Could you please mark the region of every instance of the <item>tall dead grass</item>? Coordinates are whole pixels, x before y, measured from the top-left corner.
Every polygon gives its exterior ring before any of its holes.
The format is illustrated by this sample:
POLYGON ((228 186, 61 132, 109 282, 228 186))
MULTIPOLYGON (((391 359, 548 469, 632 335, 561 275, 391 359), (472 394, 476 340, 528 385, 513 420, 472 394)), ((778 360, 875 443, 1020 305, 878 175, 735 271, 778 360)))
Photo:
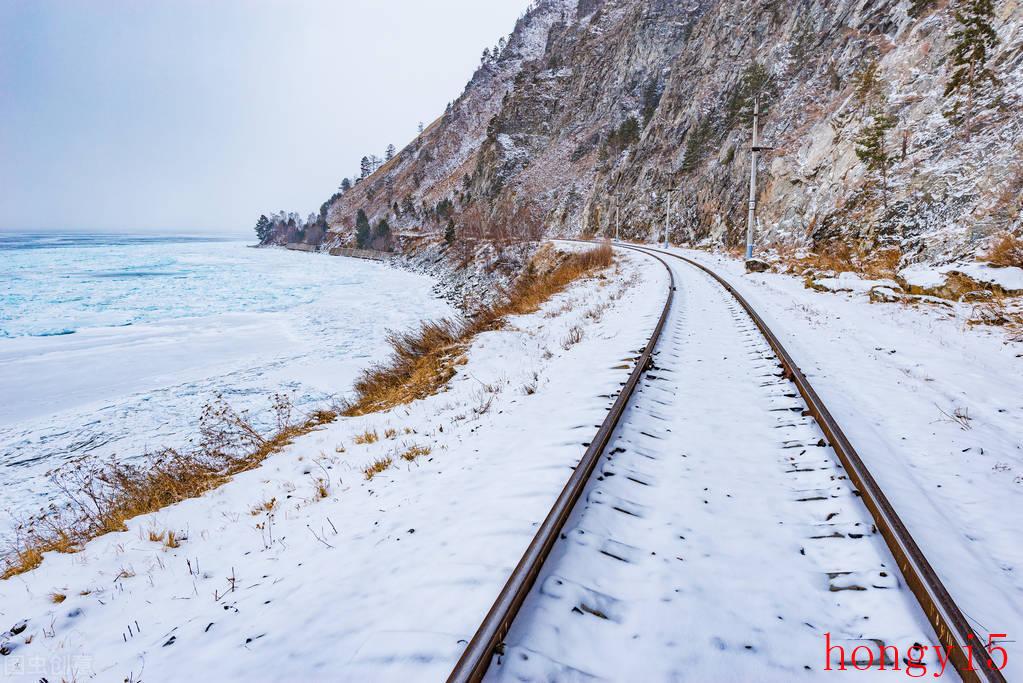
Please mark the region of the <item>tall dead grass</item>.
POLYGON ((471 340, 481 332, 497 328, 506 316, 535 312, 548 300, 578 279, 613 264, 613 251, 609 243, 591 249, 560 255, 550 244, 538 251, 499 305, 483 308, 470 318, 457 320, 447 319, 422 323, 419 328, 408 332, 393 332, 387 337, 393 353, 387 362, 367 369, 354 384, 355 397, 343 410, 345 416, 363 415, 384 410, 435 394, 456 374, 456 366, 465 362, 464 352, 471 340))
POLYGON ((898 271, 902 256, 901 250, 897 247, 893 247, 870 250, 851 246, 843 242, 837 241, 821 247, 808 255, 797 256, 793 253, 781 257, 789 272, 800 274, 808 269, 816 271, 828 271, 836 273, 851 272, 862 274, 871 279, 894 279, 898 271))
POLYGON ((103 461, 79 458, 49 473, 51 483, 64 503, 55 505, 19 523, 0 560, 1 580, 39 567, 46 552, 76 552, 88 541, 107 533, 125 530, 128 520, 201 495, 219 486, 236 474, 255 468, 269 456, 291 443, 293 439, 335 419, 335 411, 319 411, 297 423, 293 422, 291 403, 284 395, 275 395, 273 401, 277 428, 270 434, 261 434, 243 413, 238 413, 220 399, 205 407, 200 418, 198 445, 188 451, 165 449, 132 463, 114 459, 103 461))
POLYGON ((1023 267, 1023 239, 1010 233, 1005 233, 997 237, 990 249, 983 257, 993 265, 1003 267, 1023 267))

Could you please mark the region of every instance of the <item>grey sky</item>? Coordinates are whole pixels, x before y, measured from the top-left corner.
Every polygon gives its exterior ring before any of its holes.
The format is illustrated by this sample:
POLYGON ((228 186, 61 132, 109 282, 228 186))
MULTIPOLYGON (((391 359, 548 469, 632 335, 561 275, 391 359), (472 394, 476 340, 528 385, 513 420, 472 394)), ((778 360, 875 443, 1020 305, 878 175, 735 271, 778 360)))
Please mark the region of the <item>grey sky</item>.
POLYGON ((250 230, 258 214, 284 208, 307 215, 332 193, 345 175, 354 175, 363 154, 382 155, 388 142, 401 148, 415 136, 417 121, 431 122, 462 91, 484 48, 510 32, 529 0, 0 0, 0 229, 70 229, 240 232, 250 230))

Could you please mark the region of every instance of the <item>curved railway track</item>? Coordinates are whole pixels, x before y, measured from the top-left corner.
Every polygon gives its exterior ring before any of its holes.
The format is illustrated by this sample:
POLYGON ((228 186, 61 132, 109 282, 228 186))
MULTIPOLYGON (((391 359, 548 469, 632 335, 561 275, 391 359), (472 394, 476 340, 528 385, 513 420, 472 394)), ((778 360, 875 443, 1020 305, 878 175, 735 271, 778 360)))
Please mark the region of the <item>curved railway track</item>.
MULTIPOLYGON (((788 436, 781 449, 802 448, 798 456, 786 456, 786 463, 791 463, 791 468, 786 474, 798 478, 793 480, 804 486, 813 486, 815 481, 823 495, 806 494, 799 502, 811 506, 830 498, 838 498, 836 481, 847 480, 852 486, 848 499, 860 501, 869 513, 871 522, 898 566, 905 586, 909 588, 933 631, 934 639, 945 648, 951 664, 963 680, 997 682, 1005 680, 1001 673, 984 665, 987 658, 982 647, 984 643, 972 629, 961 611, 952 599, 892 506, 835 420, 796 363, 764 321, 746 300, 724 279, 705 266, 679 255, 654 249, 629 245, 616 245, 655 258, 669 273, 669 287, 663 311, 646 347, 637 359, 634 369, 593 440, 485 618, 449 677, 449 682, 479 681, 483 679, 496 655, 505 654, 505 640, 527 599, 536 600, 538 578, 543 574, 545 564, 560 540, 569 546, 569 550, 560 554, 571 565, 571 545, 585 546, 593 544, 591 533, 584 541, 585 530, 579 526, 566 533, 566 526, 571 516, 580 514, 577 504, 591 485, 587 507, 614 510, 631 518, 644 518, 643 506, 630 503, 605 491, 592 489, 594 471, 603 459, 600 480, 614 476, 620 468, 625 478, 646 488, 651 483, 649 475, 635 472, 627 460, 623 466, 614 458, 625 452, 624 444, 643 455, 643 447, 639 441, 672 437, 670 428, 659 434, 652 434, 650 429, 633 428, 631 436, 627 433, 628 421, 622 419, 628 410, 641 410, 660 419, 653 380, 671 380, 674 370, 670 367, 658 369, 657 376, 647 372, 655 366, 658 346, 666 343, 664 333, 670 318, 674 318, 673 334, 678 338, 686 328, 684 311, 674 312, 675 308, 683 309, 676 296, 676 277, 672 267, 664 257, 676 259, 704 275, 730 295, 732 303, 722 300, 730 314, 730 318, 720 314, 715 321, 716 326, 733 326, 743 345, 743 353, 751 359, 746 365, 758 373, 764 368, 781 366, 781 372, 768 372, 755 392, 750 381, 747 395, 732 397, 732 401, 769 401, 763 405, 778 406, 769 410, 788 416, 794 413, 799 417, 777 418, 776 428, 788 436), (810 443, 809 429, 819 429, 825 438, 819 443, 810 443), (835 455, 825 454, 813 446, 822 447, 830 446, 835 455), (972 646, 973 660, 969 658, 966 646, 972 646), (823 485, 813 477, 829 482, 823 485), (798 396, 790 391, 794 384, 798 396), (835 456, 842 465, 832 462, 835 456)), ((569 591, 576 597, 588 595, 575 611, 582 615, 583 610, 605 622, 614 621, 615 600, 607 595, 596 593, 579 584, 549 572, 538 592, 553 595, 569 591)), ((829 574, 830 592, 844 596, 857 594, 840 591, 867 591, 864 587, 885 588, 897 585, 887 574, 885 564, 881 562, 882 569, 868 577, 855 572, 833 572, 829 574)), ((813 544, 834 544, 833 538, 843 538, 847 544, 842 547, 841 556, 873 557, 868 549, 865 556, 862 546, 850 540, 873 535, 858 528, 863 522, 852 522, 841 528, 834 524, 820 525, 832 530, 831 535, 810 536, 815 540, 807 543, 814 555, 813 544)), ((609 550, 606 541, 599 552, 626 565, 631 564, 629 553, 639 551, 628 544, 617 543, 609 550)), ((873 604, 869 598, 861 598, 859 604, 851 598, 836 601, 843 605, 832 617, 849 612, 848 604, 857 604, 862 611, 868 611, 867 605, 873 604)), ((592 581, 594 577, 589 574, 593 561, 577 562, 575 566, 592 581)), ((676 340, 673 352, 665 355, 665 361, 684 354, 676 340)), ((667 447, 651 441, 645 448, 650 454, 667 447)), ((825 549, 819 545, 825 556, 834 556, 833 545, 825 549)), ((799 523, 798 515, 787 521, 799 523)), ((683 385, 678 383, 673 391, 679 391, 683 385)), ((663 521, 667 529, 673 521, 663 521)), ((698 280, 692 280, 692 286, 700 284, 698 280)), ((616 565, 608 571, 618 571, 616 565)), ((745 645, 746 649, 754 649, 752 645, 745 645)), ((624 573, 621 578, 630 581, 624 573)), ((558 632, 557 627, 546 626, 558 632)), ((655 524, 653 519, 645 524, 655 524)), ((806 555, 805 547, 800 553, 806 555)), ((528 655, 520 654, 524 660, 528 655)), ((631 580, 635 584, 635 574, 631 580)))

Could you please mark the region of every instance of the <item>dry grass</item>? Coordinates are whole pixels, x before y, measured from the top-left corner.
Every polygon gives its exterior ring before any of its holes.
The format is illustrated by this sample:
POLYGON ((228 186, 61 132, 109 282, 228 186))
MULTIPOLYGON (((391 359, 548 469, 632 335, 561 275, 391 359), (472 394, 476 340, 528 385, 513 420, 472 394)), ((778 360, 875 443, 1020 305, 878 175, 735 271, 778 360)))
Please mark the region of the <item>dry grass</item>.
POLYGON ((801 273, 809 269, 815 271, 828 271, 836 273, 852 272, 864 275, 871 279, 895 279, 902 256, 901 250, 896 247, 872 250, 855 248, 843 242, 834 242, 802 257, 797 257, 793 252, 783 256, 782 262, 786 265, 788 272, 801 273))
POLYGON ((573 326, 568 332, 565 338, 562 340, 561 345, 563 349, 567 350, 581 341, 583 337, 583 330, 578 326, 573 326))
MULTIPOLYGON (((51 485, 67 503, 60 507, 52 507, 18 524, 13 538, 3 552, 1 580, 37 568, 46 552, 77 552, 89 540, 110 532, 124 531, 128 520, 201 495, 223 484, 235 475, 252 469, 302 435, 335 418, 336 413, 321 410, 298 424, 291 424, 292 407, 285 397, 278 395, 273 398, 278 427, 274 434, 261 435, 243 414, 238 413, 220 399, 205 407, 200 419, 198 445, 191 451, 163 450, 136 463, 117 460, 96 461, 81 457, 50 473, 51 485)), ((169 547, 177 547, 180 540, 169 531, 162 540, 169 547)))
POLYGON ((1017 300, 1013 301, 996 294, 988 301, 974 305, 968 322, 969 326, 991 326, 1003 328, 1012 342, 1023 342, 1023 304, 1017 300))
POLYGON ((52 603, 57 604, 63 603, 67 597, 65 594, 54 592, 49 595, 49 598, 52 603))
POLYGON ((375 443, 379 440, 379 436, 376 430, 366 430, 366 431, 355 436, 353 442, 359 445, 366 445, 375 443))
POLYGON ((384 457, 378 459, 363 470, 366 480, 371 480, 378 474, 389 469, 393 462, 392 458, 388 457, 384 457))
POLYGON ((325 478, 318 478, 315 483, 315 488, 316 494, 319 499, 324 499, 328 497, 330 492, 330 484, 325 478))
POLYGON ((589 250, 567 254, 559 254, 550 246, 540 249, 520 276, 501 304, 483 308, 469 319, 459 320, 446 319, 422 323, 419 328, 409 332, 393 332, 387 337, 393 353, 387 363, 366 370, 355 383, 355 398, 342 412, 348 416, 363 415, 384 410, 432 395, 441 390, 456 373, 456 367, 465 362, 464 351, 475 336, 484 331, 496 329, 507 316, 534 312, 553 296, 563 291, 575 280, 613 264, 613 251, 608 243, 589 250))
POLYGON ((412 462, 421 457, 427 456, 431 454, 432 448, 428 446, 413 445, 413 446, 407 448, 400 456, 404 461, 412 462))
POLYGON ((997 237, 990 250, 983 257, 993 265, 1003 267, 1023 267, 1023 239, 1009 233, 1005 233, 997 237))
POLYGON ((258 516, 262 514, 271 512, 276 508, 277 502, 276 496, 257 505, 251 511, 251 516, 258 516))
POLYGON ((386 439, 394 439, 398 434, 398 430, 391 428, 387 428, 384 434, 386 439))

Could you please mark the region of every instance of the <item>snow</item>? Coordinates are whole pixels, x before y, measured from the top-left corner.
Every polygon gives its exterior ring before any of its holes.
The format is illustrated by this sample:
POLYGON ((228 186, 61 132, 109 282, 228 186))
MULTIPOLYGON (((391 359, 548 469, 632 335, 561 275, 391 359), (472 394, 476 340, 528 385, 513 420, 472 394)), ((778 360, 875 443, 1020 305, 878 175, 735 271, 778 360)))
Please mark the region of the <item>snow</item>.
POLYGON ((1023 268, 1013 267, 996 267, 986 263, 975 262, 932 266, 925 264, 915 264, 900 271, 898 276, 911 286, 929 289, 938 288, 944 285, 950 273, 960 273, 969 277, 978 282, 996 285, 1007 292, 1023 292, 1023 268))
POLYGON ((862 293, 867 292, 876 287, 883 287, 891 289, 899 289, 899 284, 893 280, 883 279, 874 280, 864 279, 855 273, 844 272, 833 278, 824 278, 814 280, 815 285, 832 292, 857 292, 862 293))
POLYGON ((202 407, 219 393, 239 409, 251 409, 258 424, 268 418, 269 395, 285 390, 302 410, 310 410, 349 385, 356 373, 385 353, 381 343, 388 329, 403 329, 425 317, 449 316, 454 309, 432 296, 433 279, 364 261, 267 249, 247 249, 241 241, 79 237, 65 242, 31 240, 28 248, 4 249, 5 268, 0 275, 0 377, 0 461, 6 486, 0 487, 0 536, 14 526, 14 515, 24 517, 52 499, 46 471, 77 455, 136 457, 162 447, 180 447, 194 432, 202 407), (73 332, 62 336, 40 336, 55 327, 73 332))
POLYGON ((445 678, 582 453, 655 323, 664 300, 666 277, 637 256, 626 256, 619 273, 580 284, 549 302, 543 309, 478 338, 447 392, 387 413, 339 421, 296 441, 294 445, 214 492, 131 522, 129 531, 98 538, 78 554, 48 556, 40 568, 0 584, 0 629, 27 619, 27 630, 9 640, 15 651, 0 660, 7 680, 59 679, 77 668, 77 680, 139 678, 147 681, 208 680, 439 680, 445 678), (185 538, 176 550, 147 540, 152 528, 178 530, 185 538), (395 457, 391 468, 367 482, 361 468, 385 454, 395 457), (412 444, 432 447, 431 454, 411 463, 395 456, 412 444), (383 438, 373 445, 355 445, 353 436, 369 428, 377 429, 383 438), (321 501, 313 490, 318 477, 330 479, 330 495, 321 501), (578 325, 584 332, 579 344, 567 344, 569 331, 578 325), (275 511, 252 514, 254 507, 276 498, 275 511), (55 605, 46 596, 56 591, 69 597, 55 605), (389 426, 398 432, 392 440, 383 436, 389 426))
MULTIPOLYGON (((874 638, 905 653, 915 642, 934 643, 925 617, 906 586, 898 584, 896 566, 830 448, 821 447, 823 433, 801 413, 806 407, 787 380, 778 377, 778 362, 750 319, 724 289, 694 267, 673 262, 677 299, 656 351, 655 366, 646 376, 603 458, 506 639, 507 651, 490 670, 490 680, 787 681, 824 669, 826 635, 847 649, 866 645, 879 657, 874 638)), ((846 664, 836 649, 832 667, 846 664)))
MULTIPOLYGON (((845 431, 946 586, 982 637, 991 632, 1014 634, 1023 631, 1023 549, 1018 512, 1023 505, 1023 346, 1007 342, 1003 331, 964 326, 955 309, 869 303, 865 296, 822 294, 806 289, 798 278, 776 274, 744 274, 741 262, 698 251, 683 251, 684 255, 709 265, 724 276, 754 305, 798 362, 845 431)), ((1020 674, 1023 658, 1018 642, 1005 644, 1009 654, 1008 680, 1020 674)))
MULTIPOLYGON (((12 651, 0 660, 6 680, 72 677, 82 680, 444 680, 600 424, 661 312, 668 278, 660 264, 632 252, 622 256, 619 271, 577 284, 538 311, 478 337, 445 393, 382 414, 342 419, 311 434, 214 492, 132 521, 128 532, 103 536, 75 555, 49 555, 39 569, 0 583, 0 630, 25 622, 25 631, 0 636, 12 651), (148 540, 148 531, 170 529, 184 538, 173 550, 148 540), (393 465, 367 482, 361 469, 387 455, 393 465), (414 444, 432 449, 411 463, 398 456, 414 444), (375 429, 381 441, 358 446, 354 436, 375 429), (316 495, 317 479, 329 481, 328 497, 316 495), (572 345, 568 333, 578 326, 583 340, 572 345), (55 591, 68 597, 57 605, 47 597, 55 591)), ((604 460, 512 631, 494 678, 663 680, 676 671, 696 680, 787 680, 821 672, 826 633, 848 650, 873 637, 899 647, 934 640, 863 509, 788 384, 777 377, 771 352, 733 301, 697 270, 677 264, 677 300, 656 359, 614 440, 617 451, 604 460)), ((832 294, 806 290, 799 279, 770 273, 745 276, 741 263, 699 252, 685 252, 724 273, 756 306, 812 380, 979 633, 1009 633, 1007 679, 1019 676, 1023 552, 1017 516, 1023 493, 1020 349, 993 333, 965 327, 945 310, 869 304, 863 292, 832 294)), ((941 666, 928 655, 928 676, 941 666)))

